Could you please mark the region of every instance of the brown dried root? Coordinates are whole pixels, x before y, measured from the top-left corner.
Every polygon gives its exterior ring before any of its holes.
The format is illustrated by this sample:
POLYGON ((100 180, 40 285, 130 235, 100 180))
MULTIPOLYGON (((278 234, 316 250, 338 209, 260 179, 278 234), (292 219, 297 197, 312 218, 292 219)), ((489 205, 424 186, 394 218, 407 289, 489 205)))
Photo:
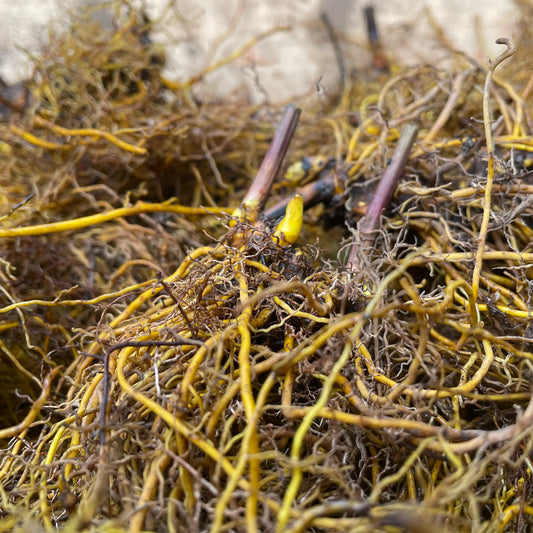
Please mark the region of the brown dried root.
MULTIPOLYGON (((82 245, 90 237, 117 247, 123 255, 93 269, 100 278, 87 298, 80 295, 59 259, 54 265, 64 277, 60 291, 55 278, 43 295, 32 280, 2 263, 4 354, 29 392, 23 399, 23 416, 12 416, 3 435, 10 438, 0 452, 2 531, 30 523, 34 529, 149 531, 389 531, 393 528, 462 531, 506 531, 531 525, 533 511, 528 499, 531 476, 532 419, 531 378, 533 335, 530 325, 533 242, 529 134, 531 80, 503 73, 482 95, 483 72, 474 68, 461 73, 418 67, 398 72, 377 88, 369 84, 347 87, 339 106, 327 117, 303 117, 290 151, 296 160, 320 146, 321 155, 336 162, 328 180, 337 199, 327 196, 305 214, 304 239, 328 243, 333 237, 315 228, 336 209, 334 222, 354 226, 355 208, 387 169, 404 124, 417 122, 419 133, 386 211, 370 209, 381 217, 381 228, 359 283, 346 290, 348 277, 341 263, 332 264, 315 245, 293 243, 304 198, 288 201, 275 189, 272 210, 228 223, 223 213, 241 204, 257 154, 264 153, 271 130, 253 120, 232 122, 232 111, 224 106, 164 115, 173 134, 144 142, 139 130, 123 134, 131 146, 161 147, 190 170, 191 183, 199 184, 190 198, 166 205, 155 196, 132 204, 110 186, 81 184, 76 194, 68 194, 57 184, 44 195, 39 181, 11 186, 4 222, 4 245, 12 261, 23 251, 27 272, 35 273, 40 250, 72 250, 74 270, 87 289, 92 262, 82 245), (493 105, 494 170, 490 203, 485 202, 483 96, 493 105), (208 228, 213 235, 162 261, 149 245, 154 234, 172 244, 175 235, 192 235, 208 228), (27 199, 29 187, 39 199, 56 197, 66 211, 47 209, 51 224, 45 227, 27 199), (214 160, 216 169, 245 169, 237 180, 240 194, 226 190, 226 174, 204 171, 214 160), (189 133, 178 133, 180 123, 201 129, 197 144, 175 155, 189 133), (167 211, 177 229, 143 210, 148 204, 167 211), (144 236, 144 247, 130 248, 133 229, 144 236), (216 144, 211 122, 226 125, 216 144), (23 355, 37 359, 40 367, 27 369, 23 355), (480 239, 487 210, 490 216, 482 247, 480 239), (255 147, 251 157, 243 148, 245 139, 255 147), (474 267, 479 269, 479 287, 474 291, 474 267), (331 139, 318 143, 327 125, 331 139), (126 215, 139 204, 133 219, 114 218, 126 215), (97 320, 94 316, 104 301, 108 304, 97 320), (274 225, 288 204, 286 219, 274 225), (79 331, 69 329, 74 314, 79 331), (108 384, 103 360, 109 363, 108 384)), ((80 152, 105 156, 120 153, 121 148, 101 135, 80 152)), ((143 161, 126 150, 124 169, 143 161)), ((316 199, 319 180, 304 186, 316 199)), ((63 165, 68 150, 52 151, 63 165)), ((55 132, 40 126, 34 135, 55 132)), ((270 187, 261 187, 260 206, 270 187)), ((28 155, 15 142, 14 153, 28 155)), ((132 184, 129 170, 120 178, 132 184)), ((75 177, 86 176, 81 165, 75 177)))

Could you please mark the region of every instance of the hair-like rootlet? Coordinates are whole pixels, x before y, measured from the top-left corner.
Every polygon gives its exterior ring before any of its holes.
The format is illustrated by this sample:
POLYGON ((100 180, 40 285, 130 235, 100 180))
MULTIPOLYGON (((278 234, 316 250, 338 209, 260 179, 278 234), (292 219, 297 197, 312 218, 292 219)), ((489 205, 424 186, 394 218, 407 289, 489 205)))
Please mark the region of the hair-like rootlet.
MULTIPOLYGON (((449 49, 455 67, 401 66, 377 39, 374 21, 371 45, 359 52, 368 55, 368 71, 345 75, 338 93, 306 103, 304 111, 230 100, 204 101, 194 92, 214 68, 224 68, 269 33, 257 37, 188 81, 176 83, 163 76, 165 51, 150 40, 152 22, 141 12, 117 2, 111 32, 100 27, 89 14, 61 36, 52 36, 27 82, 1 88, 0 367, 0 531, 353 531, 525 531, 532 527, 531 485, 533 329, 530 324, 533 283, 532 177, 530 26, 525 24, 516 43, 501 39, 505 52, 485 68, 449 49), (370 56, 379 50, 379 69, 370 56)), ((344 38, 329 29, 339 58, 344 38)), ((533 14, 522 4, 524 20, 533 20, 533 14)))

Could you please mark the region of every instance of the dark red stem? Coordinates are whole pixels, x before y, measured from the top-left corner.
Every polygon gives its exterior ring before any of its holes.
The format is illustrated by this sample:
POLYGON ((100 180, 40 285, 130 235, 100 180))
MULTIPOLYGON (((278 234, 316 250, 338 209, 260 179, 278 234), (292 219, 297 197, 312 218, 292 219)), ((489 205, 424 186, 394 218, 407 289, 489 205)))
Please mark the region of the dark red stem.
POLYGON ((242 203, 245 208, 260 209, 266 200, 270 191, 272 185, 279 171, 293 135, 300 115, 300 109, 291 104, 286 107, 277 130, 255 178, 242 203))
POLYGON ((416 125, 408 124, 402 130, 390 164, 386 169, 380 181, 376 191, 367 209, 365 216, 359 221, 358 228, 358 238, 352 246, 351 252, 347 262, 348 268, 354 272, 359 269, 360 263, 359 258, 361 253, 367 253, 366 249, 370 248, 373 244, 375 239, 375 231, 379 228, 380 218, 383 211, 388 205, 396 189, 399 178, 403 172, 412 147, 417 137, 418 129, 416 125))

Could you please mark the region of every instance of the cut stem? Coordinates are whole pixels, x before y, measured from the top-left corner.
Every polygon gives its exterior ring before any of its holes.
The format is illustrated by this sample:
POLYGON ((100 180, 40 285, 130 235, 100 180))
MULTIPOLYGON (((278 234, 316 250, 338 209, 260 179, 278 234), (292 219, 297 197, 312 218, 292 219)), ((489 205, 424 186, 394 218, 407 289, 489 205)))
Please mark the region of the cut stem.
POLYGON ((257 216, 267 198, 273 183, 279 171, 293 135, 300 115, 300 109, 291 104, 286 107, 277 130, 255 178, 241 204, 234 214, 235 218, 243 218, 249 222, 253 222, 257 216))
POLYGON ((378 228, 382 211, 387 207, 395 191, 400 175, 402 174, 410 152, 417 136, 418 130, 417 126, 412 124, 407 124, 402 130, 401 134, 390 164, 386 169, 380 181, 374 196, 368 207, 365 215, 359 222, 357 230, 358 234, 358 239, 353 243, 350 255, 347 262, 347 268, 353 272, 359 271, 360 266, 360 256, 367 249, 373 245, 375 238, 375 232, 378 228))
POLYGON ((389 72, 389 64, 384 54, 377 27, 374 14, 374 6, 369 6, 364 9, 364 15, 366 22, 368 40, 373 58, 373 67, 379 72, 389 72))

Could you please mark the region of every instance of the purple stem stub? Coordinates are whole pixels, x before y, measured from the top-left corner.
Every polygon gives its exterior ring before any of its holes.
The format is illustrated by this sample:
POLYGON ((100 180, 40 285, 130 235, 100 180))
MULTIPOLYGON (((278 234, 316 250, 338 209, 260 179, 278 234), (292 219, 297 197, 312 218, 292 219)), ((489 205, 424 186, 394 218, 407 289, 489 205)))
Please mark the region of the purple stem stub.
POLYGON ((375 238, 374 232, 379 228, 380 218, 383 211, 388 205, 396 189, 399 178, 403 172, 412 147, 417 137, 418 127, 412 124, 408 124, 403 127, 390 164, 385 170, 376 190, 373 198, 368 207, 365 215, 359 222, 357 230, 360 238, 354 242, 347 263, 348 268, 354 273, 359 267, 359 257, 360 251, 371 246, 375 238))
POLYGON ((286 106, 282 117, 273 139, 263 160, 256 176, 242 203, 243 206, 248 206, 256 204, 260 207, 264 204, 274 181, 280 169, 296 127, 300 114, 301 110, 291 104, 286 106))

